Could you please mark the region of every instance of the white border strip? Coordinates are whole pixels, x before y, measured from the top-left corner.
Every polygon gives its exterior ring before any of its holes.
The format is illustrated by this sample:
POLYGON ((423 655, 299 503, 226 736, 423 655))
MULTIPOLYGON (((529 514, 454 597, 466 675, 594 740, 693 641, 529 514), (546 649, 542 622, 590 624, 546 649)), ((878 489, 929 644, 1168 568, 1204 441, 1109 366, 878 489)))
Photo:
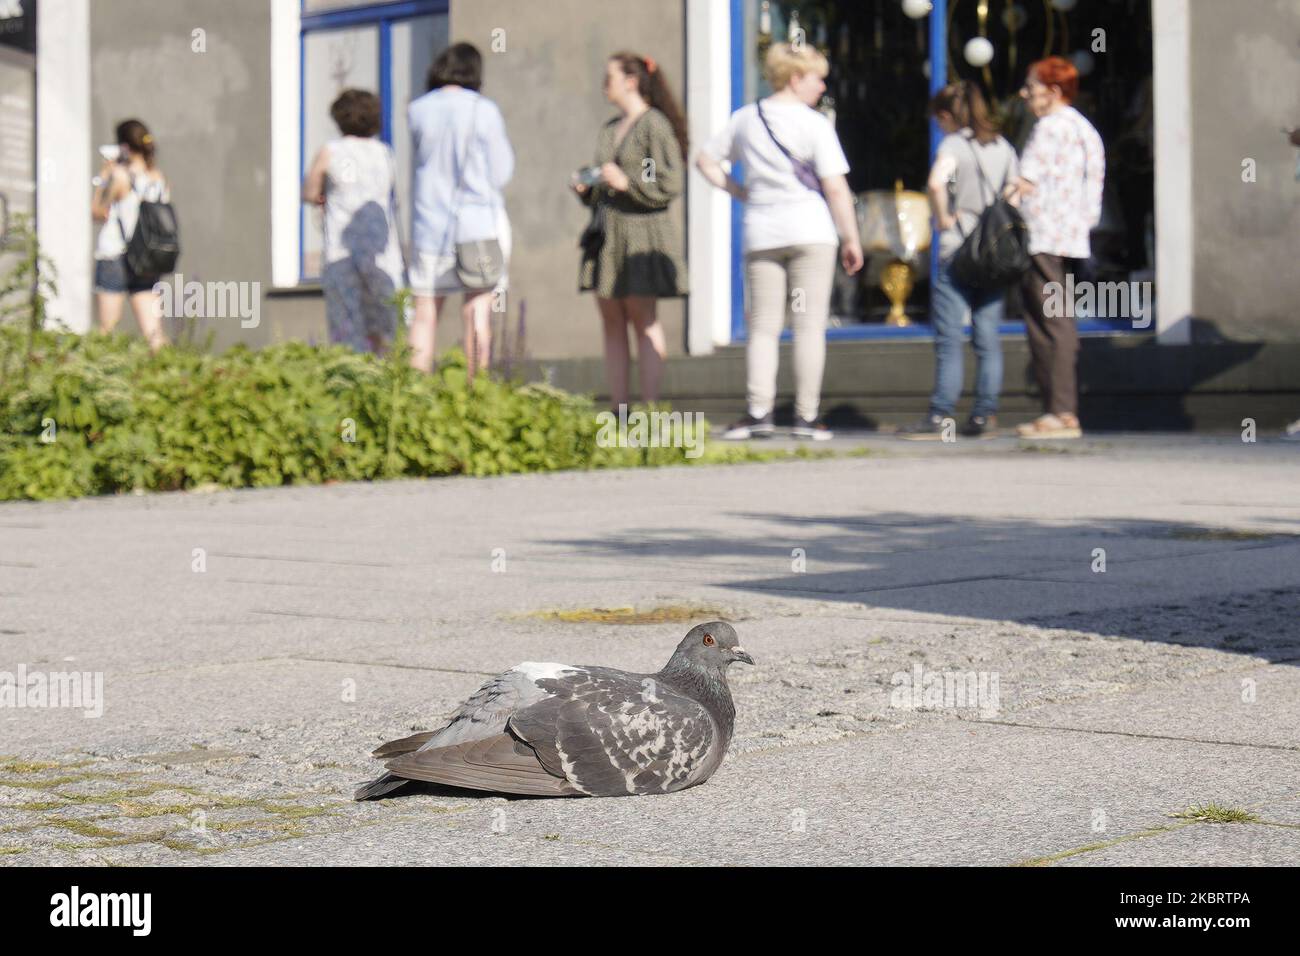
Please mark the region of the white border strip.
POLYGON ((1194 207, 1192 153, 1190 52, 1190 0, 1153 0, 1152 20, 1153 26, 1154 57, 1156 273, 1157 281, 1156 331, 1159 344, 1188 344, 1191 340, 1191 318, 1194 313, 1194 207))
POLYGON ((731 341, 731 199, 726 193, 711 186, 693 167, 696 150, 726 124, 730 110, 730 5, 720 0, 686 0, 687 87, 686 94, 690 139, 695 148, 691 153, 687 207, 690 289, 687 318, 687 347, 690 355, 706 354, 731 341))
POLYGON ((270 43, 271 75, 271 218, 272 284, 280 289, 299 285, 300 147, 300 22, 299 5, 295 2, 272 2, 271 7, 270 43))
POLYGON ((94 153, 90 95, 89 0, 41 0, 37 22, 36 113, 36 209, 38 236, 43 252, 51 258, 57 271, 59 294, 51 304, 50 314, 76 333, 89 332, 92 322, 93 224, 90 213, 94 153))

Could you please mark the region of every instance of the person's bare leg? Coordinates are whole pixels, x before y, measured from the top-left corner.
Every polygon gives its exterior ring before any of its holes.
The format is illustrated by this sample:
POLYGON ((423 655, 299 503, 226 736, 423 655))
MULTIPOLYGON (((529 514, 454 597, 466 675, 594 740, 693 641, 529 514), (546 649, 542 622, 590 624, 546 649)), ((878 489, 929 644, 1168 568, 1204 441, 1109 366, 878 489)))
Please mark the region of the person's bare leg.
POLYGON ((606 375, 610 406, 615 408, 628 403, 628 385, 630 358, 627 330, 627 318, 624 307, 624 300, 596 297, 603 326, 606 375))
POLYGON ((410 361, 412 367, 425 372, 432 372, 435 350, 435 337, 438 315, 441 309, 445 296, 437 296, 415 295, 414 300, 415 304, 412 318, 408 333, 408 340, 412 351, 410 361))
POLYGON ((489 291, 466 296, 462 311, 464 330, 465 351, 468 361, 469 377, 471 381, 479 370, 486 371, 490 357, 491 335, 490 308, 493 294, 489 291))
POLYGON ((661 382, 665 365, 666 353, 666 342, 662 326, 657 321, 656 307, 657 299, 650 297, 630 297, 626 300, 626 309, 637 336, 637 357, 642 403, 656 403, 659 399, 661 382))
POLYGON ((106 334, 111 333, 116 327, 122 318, 126 297, 125 293, 117 292, 101 292, 96 293, 98 323, 100 332, 106 334))
POLYGON ((156 353, 169 342, 163 327, 163 314, 161 297, 151 290, 132 293, 131 298, 131 307, 141 331, 151 350, 156 353))

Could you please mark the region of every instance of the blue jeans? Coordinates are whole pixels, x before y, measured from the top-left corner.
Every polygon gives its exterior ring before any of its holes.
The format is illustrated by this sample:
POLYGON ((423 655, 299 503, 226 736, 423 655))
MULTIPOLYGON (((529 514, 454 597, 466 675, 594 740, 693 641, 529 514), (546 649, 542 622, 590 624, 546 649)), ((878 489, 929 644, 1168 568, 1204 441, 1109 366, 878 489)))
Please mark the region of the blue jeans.
POLYGON ((1001 290, 985 291, 971 289, 959 284, 951 274, 952 257, 940 261, 938 271, 931 282, 932 324, 935 335, 936 363, 936 380, 930 403, 930 415, 947 417, 952 415, 962 390, 964 320, 967 313, 971 315, 972 338, 977 364, 975 399, 972 415, 986 417, 996 414, 1003 373, 1003 361, 998 329, 1004 315, 1004 295, 1001 290))

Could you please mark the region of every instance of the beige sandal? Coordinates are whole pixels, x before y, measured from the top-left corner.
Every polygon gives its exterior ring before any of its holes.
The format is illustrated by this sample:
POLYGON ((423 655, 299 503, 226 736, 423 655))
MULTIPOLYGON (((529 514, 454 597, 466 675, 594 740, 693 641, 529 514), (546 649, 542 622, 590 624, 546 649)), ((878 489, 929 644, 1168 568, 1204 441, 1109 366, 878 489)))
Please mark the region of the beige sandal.
POLYGON ((1031 422, 1017 426, 1018 437, 1040 439, 1076 439, 1082 437, 1082 432, 1078 420, 1073 415, 1063 418, 1053 414, 1046 414, 1031 422))

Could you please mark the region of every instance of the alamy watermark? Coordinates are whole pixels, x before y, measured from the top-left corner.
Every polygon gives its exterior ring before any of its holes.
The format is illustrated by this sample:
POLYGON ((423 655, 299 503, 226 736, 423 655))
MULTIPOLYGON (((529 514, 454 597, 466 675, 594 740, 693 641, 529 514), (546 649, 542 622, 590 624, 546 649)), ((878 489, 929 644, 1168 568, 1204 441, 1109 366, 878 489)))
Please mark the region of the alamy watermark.
POLYGON ((0 708, 31 709, 49 709, 58 708, 81 709, 85 718, 99 718, 104 713, 103 672, 58 672, 28 671, 26 664, 19 664, 16 672, 0 671, 0 708))
POLYGON ((1000 681, 998 672, 986 672, 928 671, 917 662, 910 671, 895 672, 891 678, 890 706, 895 709, 910 710, 967 709, 977 710, 981 718, 996 717, 1000 709, 1000 681))
POLYGON ((1117 318, 1130 320, 1134 329, 1150 328, 1153 312, 1153 283, 1149 281, 1094 282, 1087 280, 1076 282, 1073 273, 1066 273, 1065 282, 1049 282, 1045 284, 1044 314, 1050 318, 1117 318))
POLYGON ((161 314, 168 318, 239 318, 242 329, 255 328, 260 324, 261 283, 257 281, 248 282, 230 281, 185 281, 182 273, 177 273, 154 284, 153 291, 161 298, 161 314))
POLYGON ((702 413, 673 411, 629 411, 627 404, 619 404, 617 416, 613 411, 600 412, 596 417, 600 427, 596 437, 598 447, 654 448, 667 447, 684 449, 685 458, 696 458, 703 454, 704 430, 704 417, 702 413))

